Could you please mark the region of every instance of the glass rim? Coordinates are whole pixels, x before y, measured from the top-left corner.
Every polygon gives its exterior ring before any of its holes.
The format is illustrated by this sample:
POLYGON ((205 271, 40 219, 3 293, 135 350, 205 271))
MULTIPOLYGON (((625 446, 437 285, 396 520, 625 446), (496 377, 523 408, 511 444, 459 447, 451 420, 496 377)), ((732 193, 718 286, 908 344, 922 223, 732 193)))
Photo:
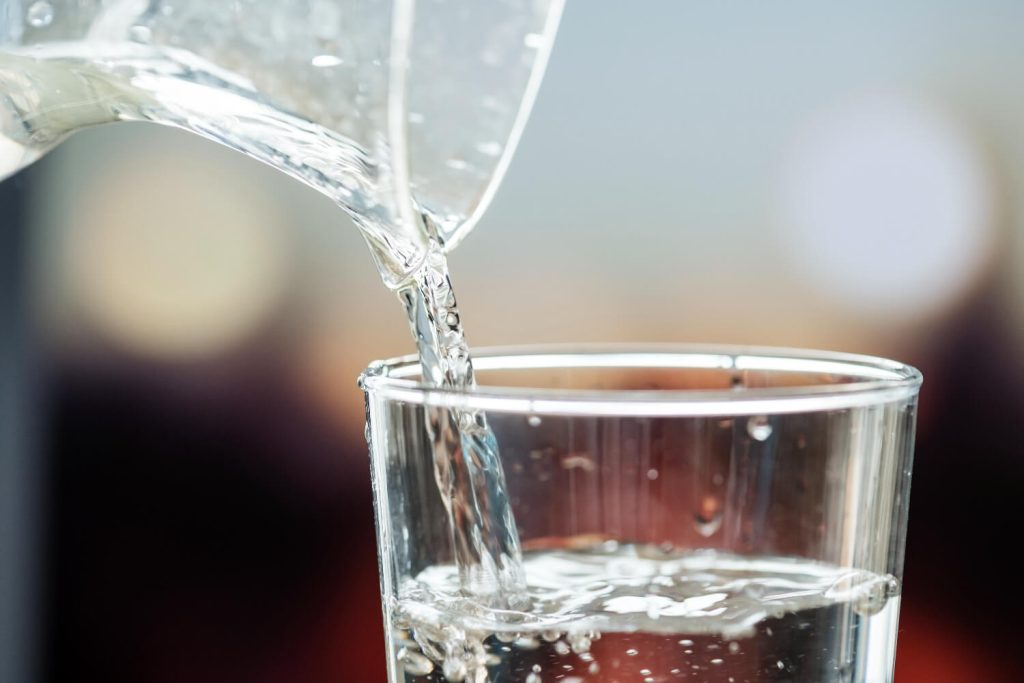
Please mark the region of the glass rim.
POLYGON ((584 416, 678 416, 750 415, 829 411, 885 404, 915 397, 922 383, 922 374, 912 366, 875 356, 792 348, 706 344, 556 344, 474 348, 473 361, 476 371, 585 368, 731 370, 735 371, 756 370, 848 376, 850 380, 833 383, 728 389, 585 389, 480 385, 467 389, 431 387, 412 377, 419 376, 419 360, 413 354, 371 363, 360 376, 357 384, 366 394, 391 401, 451 409, 584 416))

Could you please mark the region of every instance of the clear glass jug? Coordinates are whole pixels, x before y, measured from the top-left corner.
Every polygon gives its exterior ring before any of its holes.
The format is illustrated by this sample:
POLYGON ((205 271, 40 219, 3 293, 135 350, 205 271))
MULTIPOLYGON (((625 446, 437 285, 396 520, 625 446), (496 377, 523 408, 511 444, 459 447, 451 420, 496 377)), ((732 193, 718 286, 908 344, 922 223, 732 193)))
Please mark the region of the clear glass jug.
POLYGON ((360 226, 388 286, 399 287, 424 259, 431 237, 450 250, 475 224, 504 174, 540 83, 564 0, 125 0, 0 0, 0 178, 23 168, 79 128, 116 121, 151 121, 192 131, 266 162, 333 198, 360 226))

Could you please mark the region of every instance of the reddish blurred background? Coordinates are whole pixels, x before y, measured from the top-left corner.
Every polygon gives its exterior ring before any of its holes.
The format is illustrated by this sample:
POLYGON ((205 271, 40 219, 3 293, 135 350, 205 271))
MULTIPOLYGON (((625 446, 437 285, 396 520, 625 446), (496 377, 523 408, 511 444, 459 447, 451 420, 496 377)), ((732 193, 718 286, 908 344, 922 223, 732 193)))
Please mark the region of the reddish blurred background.
MULTIPOLYGON (((491 212, 455 256, 452 267, 470 341, 478 345, 558 341, 710 341, 818 347, 893 356, 925 372, 897 667, 898 681, 1021 681, 1019 567, 1010 557, 1020 531, 1024 467, 1017 428, 1024 419, 1024 184, 1023 5, 1008 0, 872 3, 841 8, 808 2, 722 7, 662 1, 637 8, 627 3, 570 3, 547 78, 517 158, 491 212)), ((0 304, 5 339, 23 360, 3 370, 0 397, 21 410, 22 439, 37 455, 0 468, 8 501, 23 499, 16 523, 0 529, 0 552, 20 553, 34 593, 19 589, 20 627, 0 635, 9 645, 34 634, 39 680, 312 682, 385 679, 371 500, 357 373, 369 360, 411 351, 399 305, 379 283, 355 229, 326 199, 239 156, 173 131, 128 125, 82 132, 32 168, 0 185, 0 304)))

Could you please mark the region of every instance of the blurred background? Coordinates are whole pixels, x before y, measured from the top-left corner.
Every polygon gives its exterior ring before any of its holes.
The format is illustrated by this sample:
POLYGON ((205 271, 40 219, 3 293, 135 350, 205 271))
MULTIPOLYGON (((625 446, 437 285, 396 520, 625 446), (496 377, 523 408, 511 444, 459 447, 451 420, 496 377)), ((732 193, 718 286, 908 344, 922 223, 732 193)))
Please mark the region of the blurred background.
MULTIPOLYGON (((1016 498, 1024 485, 1018 430, 1024 413, 1024 115, 1024 4, 1007 0, 909 0, 899 3, 683 3, 661 0, 644 3, 570 2, 536 108, 510 172, 489 213, 452 258, 453 277, 472 345, 573 341, 705 341, 815 347, 896 357, 924 371, 896 681, 1024 681, 1019 653, 1019 566, 1009 558, 1024 517, 1016 498)), ((34 166, 0 185, 0 412, 14 418, 0 433, 0 549, 21 582, 0 581, 0 599, 18 609, 0 650, 32 653, 38 680, 175 681, 377 681, 385 678, 370 487, 358 374, 368 361, 413 350, 399 304, 380 283, 359 233, 329 201, 284 176, 198 138, 149 125, 122 125, 81 132, 34 166)))

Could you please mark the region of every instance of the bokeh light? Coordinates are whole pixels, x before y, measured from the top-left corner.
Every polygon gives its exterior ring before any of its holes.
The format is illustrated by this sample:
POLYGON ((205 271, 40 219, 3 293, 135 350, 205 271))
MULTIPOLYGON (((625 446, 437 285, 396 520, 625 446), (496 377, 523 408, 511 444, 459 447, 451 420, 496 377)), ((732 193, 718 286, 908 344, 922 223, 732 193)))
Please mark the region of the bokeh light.
POLYGON ((207 174, 188 158, 166 153, 160 163, 160 183, 151 182, 153 159, 120 157, 99 169, 75 217, 63 248, 71 292, 92 327, 128 352, 169 360, 192 359, 218 354, 237 346, 265 325, 280 303, 287 283, 289 242, 282 233, 286 226, 278 208, 257 191, 244 192, 236 185, 211 183, 207 174))
POLYGON ((919 317, 943 311, 974 286, 993 254, 996 234, 996 183, 980 149, 961 125, 942 109, 900 96, 873 95, 840 102, 817 114, 798 134, 788 152, 780 178, 779 236, 792 264, 807 285, 856 315, 867 314, 886 318, 919 317))

